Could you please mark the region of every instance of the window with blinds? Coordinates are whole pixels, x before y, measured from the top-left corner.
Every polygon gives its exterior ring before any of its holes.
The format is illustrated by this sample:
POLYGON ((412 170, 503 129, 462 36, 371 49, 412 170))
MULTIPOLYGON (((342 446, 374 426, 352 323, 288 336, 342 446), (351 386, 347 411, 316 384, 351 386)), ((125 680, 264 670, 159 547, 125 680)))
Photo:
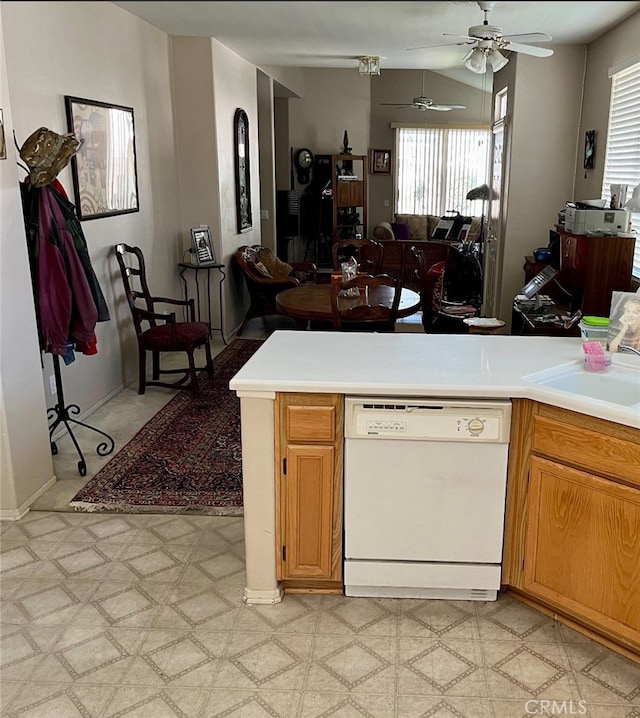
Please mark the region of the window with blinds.
POLYGON ((488 182, 489 166, 490 131, 486 129, 466 129, 435 127, 396 127, 397 182, 396 205, 395 212, 401 214, 429 214, 441 216, 450 211, 458 211, 462 214, 471 216, 478 212, 477 202, 466 200, 466 194, 473 188, 488 182))
MULTIPOLYGON (((626 184, 628 188, 627 201, 631 198, 634 188, 640 184, 640 60, 636 59, 634 63, 622 69, 611 71, 612 87, 606 148, 605 166, 603 178, 602 197, 609 201, 611 197, 611 184, 626 184)), ((640 240, 636 238, 633 271, 633 275, 636 280, 640 280, 640 240)), ((640 210, 631 213, 632 230, 640 235, 640 210)))

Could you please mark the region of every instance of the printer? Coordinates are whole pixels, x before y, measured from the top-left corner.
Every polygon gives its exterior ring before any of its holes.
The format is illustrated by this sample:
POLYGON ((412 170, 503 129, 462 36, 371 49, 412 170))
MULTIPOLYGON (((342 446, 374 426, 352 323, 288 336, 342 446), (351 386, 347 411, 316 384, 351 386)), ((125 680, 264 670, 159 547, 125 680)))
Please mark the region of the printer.
POLYGON ((586 207, 582 203, 567 203, 564 226, 566 231, 579 235, 591 233, 614 234, 628 231, 630 216, 629 211, 621 209, 608 209, 593 207, 586 207), (580 207, 574 206, 580 204, 580 207))

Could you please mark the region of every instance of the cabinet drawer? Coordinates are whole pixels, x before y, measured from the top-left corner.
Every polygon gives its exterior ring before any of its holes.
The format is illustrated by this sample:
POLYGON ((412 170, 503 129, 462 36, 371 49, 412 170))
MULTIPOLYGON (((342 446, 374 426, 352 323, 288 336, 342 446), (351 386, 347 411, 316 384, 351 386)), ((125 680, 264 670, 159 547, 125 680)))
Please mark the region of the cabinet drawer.
POLYGON ((299 442, 319 441, 332 443, 335 439, 336 425, 336 417, 335 406, 312 406, 290 405, 286 407, 286 437, 288 441, 299 442))
POLYGON ((592 472, 619 479, 640 487, 640 443, 596 430, 567 423, 559 419, 536 415, 534 419, 534 426, 532 446, 533 452, 584 468, 592 472))

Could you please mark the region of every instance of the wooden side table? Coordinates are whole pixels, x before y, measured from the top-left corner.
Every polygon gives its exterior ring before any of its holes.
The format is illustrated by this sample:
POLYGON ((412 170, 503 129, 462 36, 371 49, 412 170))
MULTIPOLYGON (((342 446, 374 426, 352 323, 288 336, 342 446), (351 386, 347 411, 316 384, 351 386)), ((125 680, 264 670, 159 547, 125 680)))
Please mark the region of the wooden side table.
POLYGON ((224 264, 210 262, 197 264, 189 262, 181 262, 177 265, 181 268, 179 274, 183 283, 184 289, 185 299, 188 299, 188 286, 185 274, 186 270, 193 270, 196 293, 196 302, 197 320, 201 322, 201 308, 199 274, 199 270, 206 271, 207 313, 207 317, 210 328, 210 332, 218 331, 224 344, 227 344, 223 331, 223 305, 222 300, 223 294, 222 289, 223 283, 226 277, 224 264), (211 321, 211 270, 216 270, 220 275, 218 283, 219 295, 219 327, 212 326, 211 321))

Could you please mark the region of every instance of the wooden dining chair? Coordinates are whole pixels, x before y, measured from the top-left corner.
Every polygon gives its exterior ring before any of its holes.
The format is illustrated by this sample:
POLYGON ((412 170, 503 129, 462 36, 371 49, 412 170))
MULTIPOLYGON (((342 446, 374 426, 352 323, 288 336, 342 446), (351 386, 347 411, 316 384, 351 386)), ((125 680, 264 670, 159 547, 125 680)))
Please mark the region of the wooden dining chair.
POLYGON ((213 364, 210 343, 210 327, 208 323, 195 321, 194 299, 183 300, 152 296, 147 283, 144 257, 140 248, 121 243, 115 246, 115 253, 121 273, 126 297, 131 312, 138 344, 139 366, 139 394, 144 394, 147 386, 157 386, 176 389, 188 389, 195 395, 199 394, 198 372, 206 369, 208 376, 213 376, 213 364), (188 366, 184 368, 161 369, 161 355, 166 352, 184 352, 187 356, 188 366), (177 320, 175 312, 161 312, 162 305, 181 307, 187 311, 188 321, 177 320), (194 355, 198 347, 204 347, 206 363, 204 367, 196 367, 194 355), (146 361, 147 351, 152 355, 152 380, 146 379, 146 361), (173 382, 163 381, 161 376, 175 373, 179 377, 173 382))
POLYGON ((382 268, 383 254, 383 248, 382 244, 374 240, 365 238, 361 239, 351 238, 335 242, 332 246, 332 260, 335 271, 341 271, 341 263, 353 256, 358 262, 360 271, 367 274, 376 275, 380 273, 382 268))
POLYGON ((383 274, 375 276, 364 274, 360 274, 346 283, 334 282, 331 286, 331 304, 334 329, 338 331, 361 331, 394 332, 397 318, 402 290, 402 286, 399 280, 383 274), (346 290, 357 287, 360 296, 354 298, 340 296, 341 290, 346 290))

